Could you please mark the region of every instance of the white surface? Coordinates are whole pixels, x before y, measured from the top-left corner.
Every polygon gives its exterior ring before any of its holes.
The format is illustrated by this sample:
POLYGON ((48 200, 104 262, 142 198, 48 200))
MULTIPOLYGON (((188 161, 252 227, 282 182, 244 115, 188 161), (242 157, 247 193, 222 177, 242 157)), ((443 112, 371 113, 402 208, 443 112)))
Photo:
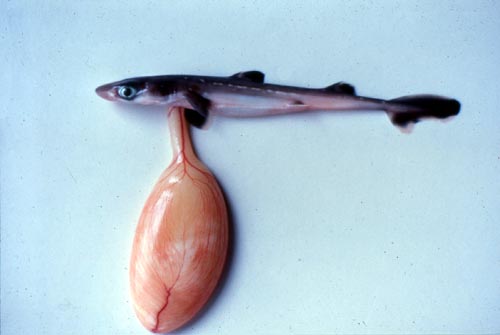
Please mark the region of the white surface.
POLYGON ((321 113, 248 120, 216 119, 210 131, 193 131, 194 141, 200 156, 219 179, 233 208, 234 251, 226 280, 207 311, 178 334, 474 333, 500 333, 500 38, 499 3, 494 1, 447 2, 352 2, 338 1, 128 2, 124 1, 64 2, 3 1, 0 15, 1 91, 1 334, 148 334, 136 319, 129 302, 127 276, 129 255, 135 224, 149 190, 171 158, 165 114, 161 109, 116 106, 97 97, 92 90, 100 84, 137 75, 176 74, 226 75, 255 68, 265 72, 267 82, 317 87, 343 80, 354 83, 361 95, 389 98, 414 93, 437 93, 458 98, 462 103, 462 113, 449 123, 429 122, 418 124, 411 136, 400 134, 382 114, 344 115, 321 113))

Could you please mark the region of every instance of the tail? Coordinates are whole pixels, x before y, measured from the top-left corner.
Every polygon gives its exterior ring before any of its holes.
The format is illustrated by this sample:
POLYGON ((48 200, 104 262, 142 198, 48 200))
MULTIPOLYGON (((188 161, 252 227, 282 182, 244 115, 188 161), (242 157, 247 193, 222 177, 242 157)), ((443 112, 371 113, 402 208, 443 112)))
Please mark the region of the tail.
POLYGON ((440 96, 432 95, 413 95, 398 98, 387 101, 387 112, 393 124, 403 129, 409 129, 414 124, 422 120, 422 119, 431 118, 444 119, 458 114, 460 109, 460 104, 457 100, 440 96))

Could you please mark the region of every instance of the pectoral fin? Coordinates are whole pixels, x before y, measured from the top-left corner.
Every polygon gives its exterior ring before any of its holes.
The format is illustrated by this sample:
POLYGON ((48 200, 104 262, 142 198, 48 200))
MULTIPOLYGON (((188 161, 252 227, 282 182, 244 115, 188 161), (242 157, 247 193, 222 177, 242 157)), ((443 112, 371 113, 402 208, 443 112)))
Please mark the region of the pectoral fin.
POLYGON ((256 83, 264 83, 264 80, 265 74, 259 71, 247 71, 245 72, 240 72, 230 76, 230 78, 234 78, 247 80, 256 83))
POLYGON ((188 122, 195 127, 200 128, 201 128, 206 124, 207 118, 207 117, 201 115, 196 111, 192 109, 185 109, 184 111, 185 117, 188 122))
POLYGON ((186 99, 193 108, 194 109, 185 109, 185 116, 189 123, 194 126, 198 128, 202 128, 206 125, 209 114, 209 110, 211 102, 199 94, 192 91, 190 91, 185 94, 186 99))

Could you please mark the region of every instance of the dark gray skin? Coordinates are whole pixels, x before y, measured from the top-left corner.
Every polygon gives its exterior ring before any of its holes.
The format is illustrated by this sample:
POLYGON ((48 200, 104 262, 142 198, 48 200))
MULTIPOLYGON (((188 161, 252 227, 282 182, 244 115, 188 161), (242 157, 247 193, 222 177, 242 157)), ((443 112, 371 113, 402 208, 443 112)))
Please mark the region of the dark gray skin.
POLYGON ((435 95, 413 95, 390 100, 384 100, 357 96, 352 85, 342 82, 323 88, 315 89, 269 84, 264 83, 264 74, 257 71, 239 72, 229 77, 220 77, 173 75, 130 78, 101 86, 96 89, 97 94, 107 100, 149 105, 165 105, 170 107, 177 106, 185 108, 188 121, 198 127, 203 126, 210 115, 219 115, 231 117, 252 117, 310 111, 355 111, 378 110, 387 112, 393 124, 403 129, 408 129, 412 125, 425 118, 443 119, 459 114, 460 104, 457 100, 435 95))

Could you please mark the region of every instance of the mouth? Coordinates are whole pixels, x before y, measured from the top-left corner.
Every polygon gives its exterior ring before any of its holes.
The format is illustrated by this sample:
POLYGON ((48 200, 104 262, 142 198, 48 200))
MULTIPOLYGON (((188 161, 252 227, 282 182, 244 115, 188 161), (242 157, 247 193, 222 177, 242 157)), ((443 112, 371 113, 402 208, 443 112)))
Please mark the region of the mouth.
POLYGON ((108 84, 104 85, 97 87, 95 91, 97 95, 101 96, 100 97, 109 101, 116 101, 117 99, 112 86, 108 84))

